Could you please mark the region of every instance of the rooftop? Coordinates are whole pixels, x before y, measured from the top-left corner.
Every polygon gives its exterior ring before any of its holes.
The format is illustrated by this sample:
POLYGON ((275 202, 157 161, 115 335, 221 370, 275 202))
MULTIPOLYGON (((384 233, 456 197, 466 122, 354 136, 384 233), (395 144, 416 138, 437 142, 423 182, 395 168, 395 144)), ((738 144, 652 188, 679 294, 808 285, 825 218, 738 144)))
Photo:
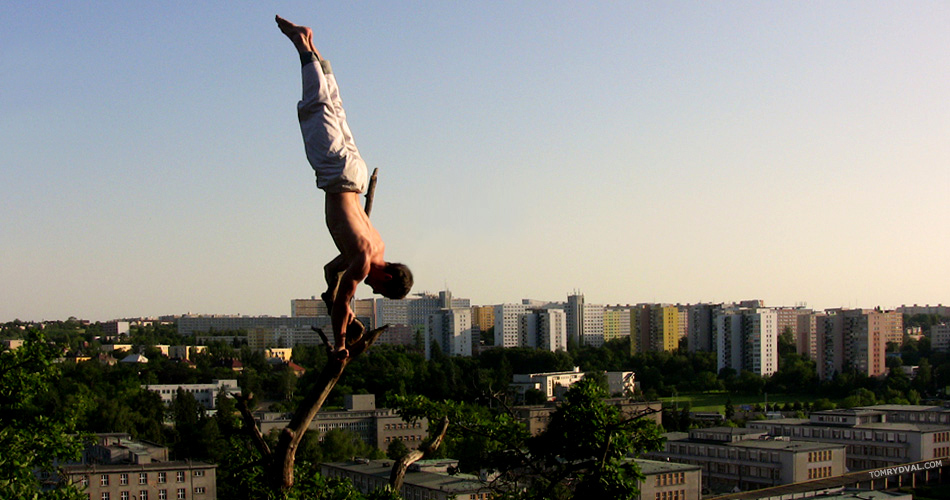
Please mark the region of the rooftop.
MULTIPOLYGON (((477 491, 487 487, 486 483, 480 480, 476 476, 465 474, 448 475, 446 464, 445 473, 428 472, 420 471, 416 472, 409 470, 404 477, 404 484, 436 490, 463 492, 477 491)), ((346 470, 350 472, 379 477, 388 482, 394 460, 363 460, 357 461, 325 463, 321 466, 346 470)), ((412 465, 424 466, 428 464, 424 460, 412 465)), ((434 468, 425 467, 425 469, 430 471, 434 468)), ((448 464, 449 462, 441 461, 440 463, 448 464)))
POLYGON ((680 463, 642 459, 635 459, 635 461, 644 475, 650 475, 671 472, 678 472, 694 470, 700 470, 701 466, 680 463))

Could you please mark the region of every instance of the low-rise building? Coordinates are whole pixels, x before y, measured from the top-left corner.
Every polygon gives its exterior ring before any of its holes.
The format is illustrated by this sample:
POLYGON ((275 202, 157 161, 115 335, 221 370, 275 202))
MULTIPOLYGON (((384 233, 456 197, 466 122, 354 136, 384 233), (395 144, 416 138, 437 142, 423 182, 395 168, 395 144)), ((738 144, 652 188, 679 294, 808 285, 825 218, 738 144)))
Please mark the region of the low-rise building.
MULTIPOLYGON (((435 500, 450 499, 483 500, 491 498, 490 483, 476 476, 448 472, 458 467, 458 461, 453 459, 422 460, 411 465, 404 479, 404 484, 400 493, 404 499, 431 499, 435 500)), ((693 465, 637 459, 637 463, 644 478, 639 484, 641 500, 699 500, 701 496, 701 467, 693 465)), ((327 477, 347 478, 360 492, 367 493, 388 486, 393 464, 392 460, 355 460, 350 462, 327 463, 321 464, 321 474, 327 477)))
POLYGON ((263 353, 266 360, 277 360, 285 363, 291 361, 293 348, 266 348, 263 353))
POLYGON ((888 422, 885 411, 862 409, 843 409, 813 412, 808 419, 787 418, 770 420, 752 421, 748 423, 748 428, 765 432, 772 436, 778 436, 829 443, 837 443, 847 447, 847 466, 850 471, 873 469, 950 456, 950 426, 946 425, 902 422, 888 422))
MULTIPOLYGON (((516 406, 512 408, 513 415, 521 421, 532 435, 537 435, 544 431, 550 422, 551 416, 557 409, 556 403, 549 402, 541 405, 528 405, 516 406)), ((636 401, 625 398, 610 398, 605 400, 607 404, 619 407, 623 418, 627 419, 639 416, 645 419, 651 420, 659 426, 661 422, 662 403, 658 401, 636 401)))
MULTIPOLYGON (((404 478, 403 485, 399 493, 405 500, 488 500, 491 496, 489 484, 475 476, 464 474, 449 474, 449 469, 457 467, 457 460, 421 460, 411 465, 404 478)), ((321 475, 328 478, 346 478, 359 490, 365 494, 388 486, 393 460, 355 460, 348 462, 322 463, 320 469, 321 475)))
POLYGON ((199 346, 180 345, 176 346, 168 346, 168 358, 174 359, 194 361, 196 355, 204 352, 207 350, 207 346, 199 346))
POLYGON ((209 384, 162 384, 142 385, 141 387, 159 394, 166 405, 171 404, 179 388, 193 395, 198 403, 209 409, 214 409, 216 406, 215 400, 219 392, 223 391, 228 395, 240 394, 241 391, 235 379, 230 379, 226 380, 214 380, 209 384))
POLYGON ((826 443, 770 437, 765 430, 724 427, 713 427, 701 429, 691 429, 688 433, 678 432, 666 434, 667 439, 662 451, 650 453, 648 457, 696 465, 702 467, 703 486, 713 491, 724 492, 734 489, 746 490, 793 483, 839 475, 845 472, 845 446, 841 444, 826 443))
POLYGON ((702 481, 702 467, 694 465, 672 462, 637 459, 636 462, 644 478, 639 485, 640 493, 639 500, 697 500, 701 499, 702 481))
MULTIPOLYGON (((586 373, 581 371, 579 367, 575 367, 570 371, 521 374, 513 374, 512 382, 509 386, 518 400, 523 401, 526 391, 533 390, 541 392, 547 401, 553 401, 562 397, 570 388, 573 384, 583 379, 586 373)), ((634 372, 604 372, 607 378, 609 394, 625 396, 634 393, 637 388, 634 372)))
POLYGON ((121 321, 117 320, 103 323, 101 325, 104 336, 115 337, 122 335, 128 335, 130 332, 130 323, 127 321, 121 321))
POLYGON ((167 448, 153 443, 132 440, 128 434, 98 434, 95 442, 84 451, 80 462, 60 465, 60 469, 67 480, 78 486, 90 499, 99 500, 162 500, 167 499, 216 500, 216 465, 197 461, 169 461, 167 448))
POLYGON ((5 339, 0 342, 7 350, 15 350, 22 346, 24 342, 22 339, 5 339))
MULTIPOLYGON (((387 408, 376 408, 374 395, 370 394, 344 396, 344 411, 319 411, 310 424, 309 430, 318 432, 322 436, 330 430, 345 430, 357 435, 366 443, 385 451, 393 441, 401 440, 411 449, 418 447, 428 435, 428 422, 424 419, 414 422, 406 422, 396 410, 387 408)), ((291 415, 280 413, 257 412, 255 418, 262 433, 267 434, 272 431, 282 429, 288 425, 291 419, 291 415)))
POLYGON ((855 408, 855 410, 865 410, 883 412, 886 416, 886 421, 893 423, 914 423, 931 424, 950 425, 950 409, 942 406, 926 405, 910 405, 882 404, 855 408))

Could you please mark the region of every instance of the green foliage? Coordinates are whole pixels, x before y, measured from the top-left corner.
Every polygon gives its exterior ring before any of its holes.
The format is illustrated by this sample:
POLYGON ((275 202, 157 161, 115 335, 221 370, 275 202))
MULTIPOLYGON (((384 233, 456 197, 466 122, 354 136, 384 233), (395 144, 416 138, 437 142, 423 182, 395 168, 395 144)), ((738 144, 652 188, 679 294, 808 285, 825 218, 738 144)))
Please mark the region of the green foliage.
POLYGON ((410 450, 401 439, 394 439, 387 448, 386 455, 388 459, 394 460, 398 460, 404 457, 408 454, 410 450))
POLYGON ((548 429, 536 436, 531 436, 522 423, 507 413, 452 401, 434 402, 423 397, 415 396, 399 399, 400 412, 409 421, 425 416, 432 422, 447 416, 450 423, 446 444, 459 459, 461 471, 486 471, 500 474, 493 487, 497 498, 519 499, 604 498, 636 498, 638 482, 642 478, 635 463, 627 459, 647 451, 659 449, 662 440, 659 430, 649 419, 624 419, 618 407, 605 403, 606 391, 593 379, 585 378, 572 386, 562 403, 552 415, 548 429))
MULTIPOLYGON (((35 499, 79 499, 84 497, 74 486, 57 483, 53 489, 40 492, 40 479, 33 473, 38 470, 41 475, 55 479, 58 472, 53 468, 54 460, 78 460, 83 444, 83 436, 74 433, 76 422, 72 412, 49 413, 43 406, 43 400, 60 380, 59 368, 54 362, 60 350, 38 332, 29 332, 22 347, 15 350, 0 352, 0 451, 0 498, 35 499)), ((87 401, 77 397, 70 400, 68 410, 79 410, 87 401)))

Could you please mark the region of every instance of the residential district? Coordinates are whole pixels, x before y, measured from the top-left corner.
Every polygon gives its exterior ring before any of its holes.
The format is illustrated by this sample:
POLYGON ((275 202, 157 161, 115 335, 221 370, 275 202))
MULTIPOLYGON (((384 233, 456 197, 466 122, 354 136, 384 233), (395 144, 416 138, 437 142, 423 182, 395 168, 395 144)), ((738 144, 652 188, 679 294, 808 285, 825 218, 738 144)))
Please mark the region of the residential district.
MULTIPOLYGON (((677 351, 714 353, 717 371, 732 370, 767 377, 779 371, 781 339, 802 357, 814 361, 818 380, 827 380, 847 370, 871 378, 884 378, 898 365, 904 377, 915 378, 919 367, 887 362, 904 343, 927 341, 934 352, 950 352, 950 306, 914 306, 895 308, 810 310, 804 306, 774 307, 755 300, 734 303, 605 305, 587 303, 581 293, 570 294, 563 302, 536 301, 480 306, 445 291, 399 299, 354 300, 355 315, 370 328, 389 325, 375 345, 415 346, 430 360, 433 356, 476 357, 498 348, 523 348, 555 352, 587 346, 597 348, 626 338, 630 354, 677 351), (905 318, 919 315, 942 318, 925 330, 905 323, 905 318)), ((719 412, 693 412, 693 426, 665 433, 662 447, 635 459, 644 477, 639 483, 641 500, 697 500, 701 498, 827 498, 844 499, 913 498, 912 488, 950 482, 950 406, 936 399, 922 404, 875 404, 807 411, 769 408, 739 426, 719 412)), ((299 377, 305 369, 293 359, 297 348, 324 344, 315 329, 329 328, 330 320, 322 299, 292 299, 290 316, 187 315, 156 318, 129 318, 102 323, 101 347, 94 352, 65 351, 61 362, 148 365, 147 352, 189 366, 213 345, 244 346, 299 377), (173 324, 187 345, 139 345, 123 342, 134 328, 160 323, 173 324)), ((95 500, 218 499, 217 464, 193 460, 172 460, 167 447, 123 433, 97 433, 78 459, 60 464, 58 478, 43 474, 46 484, 65 478, 95 500)), ((345 394, 342 407, 320 411, 309 428, 322 436, 333 430, 346 430, 372 447, 385 452, 397 441, 413 449, 430 435, 426 419, 406 421, 397 409, 382 407, 374 394, 345 394)), ((554 372, 519 373, 515 367, 507 392, 515 404, 510 410, 534 436, 543 432, 567 390, 588 374, 579 367, 554 372)), ((481 499, 493 496, 491 476, 458 474, 458 459, 442 458, 415 462, 399 491, 404 499, 481 499)), ((662 423, 663 402, 644 398, 637 375, 631 371, 601 371, 611 397, 608 401, 624 414, 662 423)), ((167 406, 184 392, 213 415, 222 399, 240 395, 238 377, 195 383, 142 383, 141 388, 156 393, 167 406)), ((323 477, 346 479, 366 494, 388 483, 393 459, 356 458, 320 464, 323 477)), ((254 423, 264 436, 287 426, 292 414, 264 406, 253 411, 254 423)), ((4 339, 5 351, 17 350, 23 340, 4 339)), ((244 366, 235 358, 227 366, 237 375, 244 366)))

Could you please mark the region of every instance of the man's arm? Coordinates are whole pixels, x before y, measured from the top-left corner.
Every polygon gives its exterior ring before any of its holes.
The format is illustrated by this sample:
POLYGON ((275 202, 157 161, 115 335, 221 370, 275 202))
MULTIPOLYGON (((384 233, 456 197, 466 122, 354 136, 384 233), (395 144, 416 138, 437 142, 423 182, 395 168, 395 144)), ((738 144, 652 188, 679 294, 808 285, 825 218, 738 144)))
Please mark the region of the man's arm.
POLYGON ((328 315, 332 313, 334 302, 341 277, 346 268, 346 264, 342 254, 340 254, 324 266, 325 279, 327 283, 327 291, 321 294, 327 308, 328 315))
POLYGON ((345 350, 345 335, 347 328, 356 317, 349 304, 355 295, 358 284, 369 274, 369 261, 362 255, 349 265, 340 278, 333 304, 331 315, 332 326, 334 334, 335 350, 339 352, 345 350))

